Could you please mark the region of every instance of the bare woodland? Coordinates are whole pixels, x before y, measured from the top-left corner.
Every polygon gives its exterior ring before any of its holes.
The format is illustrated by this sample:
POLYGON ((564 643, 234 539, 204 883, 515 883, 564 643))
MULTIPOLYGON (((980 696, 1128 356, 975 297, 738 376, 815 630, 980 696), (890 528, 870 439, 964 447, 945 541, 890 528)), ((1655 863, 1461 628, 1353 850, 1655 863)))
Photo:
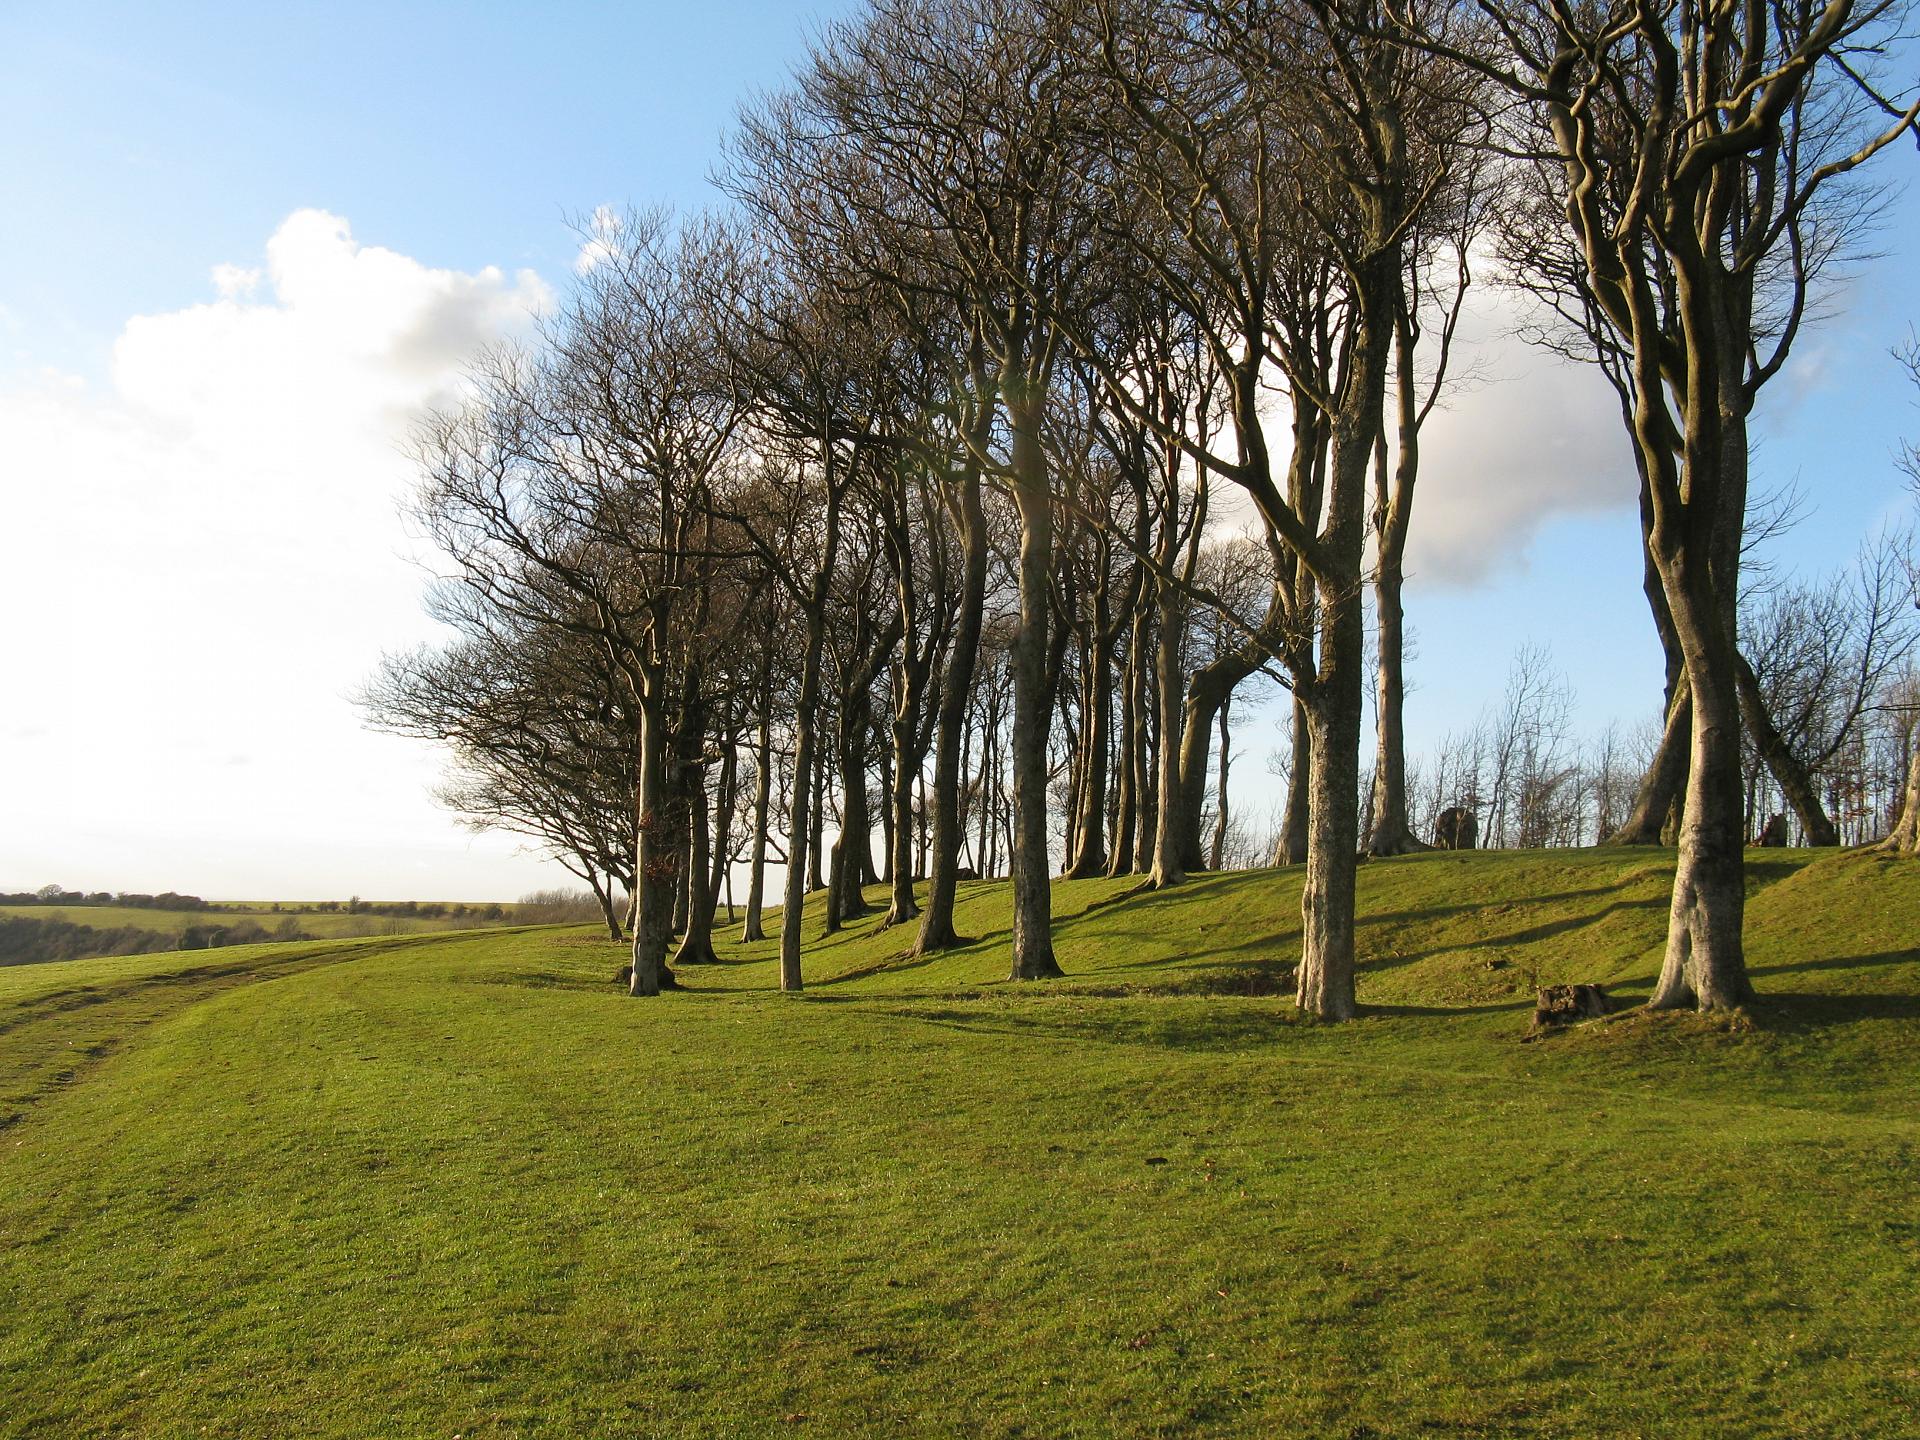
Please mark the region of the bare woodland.
POLYGON ((760 939, 779 865, 781 987, 801 987, 801 901, 823 888, 829 929, 865 912, 864 886, 887 886, 886 923, 917 953, 951 947, 961 877, 1011 878, 1013 979, 1053 976, 1051 877, 1131 874, 1156 889, 1223 866, 1305 865, 1298 1005, 1329 1021, 1355 1014, 1354 887, 1362 859, 1427 848, 1466 811, 1484 847, 1675 843, 1679 854, 1659 1006, 1737 1007, 1752 995, 1741 946, 1744 852, 1777 813, 1799 843, 1916 846, 1920 792, 1913 552, 1896 537, 1869 538, 1849 574, 1778 576, 1747 559, 1795 500, 1749 494, 1752 417, 1872 216, 1872 168, 1916 138, 1914 87, 1887 64, 1910 16, 1899 4, 1509 0, 873 0, 858 19, 827 29, 788 86, 742 113, 718 177, 728 203, 708 216, 639 211, 594 222, 584 270, 536 345, 487 357, 463 402, 421 426, 416 515, 445 561, 430 603, 456 640, 386 661, 364 700, 375 725, 450 742, 457 763, 443 798, 469 820, 534 837, 594 889, 611 936, 631 939, 634 995, 673 985, 675 968, 712 961, 721 905, 760 939), (1613 386, 1640 492, 1646 605, 1668 662, 1645 732, 1579 735, 1569 683, 1545 652, 1523 649, 1479 725, 1422 755, 1408 754, 1404 561, 1417 507, 1422 427, 1462 364, 1455 333, 1470 285, 1524 292, 1540 347, 1592 363, 1613 386), (1261 705, 1286 718, 1286 804, 1268 818, 1229 804, 1233 718, 1261 705))

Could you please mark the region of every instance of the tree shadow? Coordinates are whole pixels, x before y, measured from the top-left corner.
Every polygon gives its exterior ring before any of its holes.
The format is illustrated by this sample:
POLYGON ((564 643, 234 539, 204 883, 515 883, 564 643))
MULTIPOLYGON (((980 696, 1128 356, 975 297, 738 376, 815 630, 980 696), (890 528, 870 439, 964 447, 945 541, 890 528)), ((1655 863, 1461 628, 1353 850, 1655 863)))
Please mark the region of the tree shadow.
POLYGON ((1761 976, 1826 971, 1840 971, 1856 969, 1871 969, 1900 964, 1920 965, 1920 950, 1902 950, 1869 955, 1837 956, 1755 967, 1749 967, 1749 976, 1761 976))
POLYGON ((1845 994, 1769 991, 1760 995, 1750 1009, 1763 1028, 1778 1033, 1801 1034, 1864 1021, 1920 1021, 1920 994, 1845 994))
MULTIPOLYGON (((1474 913, 1496 907, 1507 909, 1594 898, 1611 894, 1644 882, 1647 876, 1623 877, 1616 883, 1584 888, 1497 898, 1484 901, 1430 906, 1422 908, 1373 914, 1360 917, 1357 923, 1360 929, 1390 924, 1415 923, 1474 913)), ((1646 901, 1623 901, 1618 904, 1635 905, 1668 903, 1664 897, 1651 897, 1646 901)), ((1589 923, 1590 917, 1583 917, 1569 922, 1574 925, 1589 923)))
POLYGON ((1480 937, 1463 944, 1437 946, 1426 950, 1360 960, 1357 969, 1376 972, 1393 969, 1445 954, 1463 953, 1494 947, 1529 945, 1598 924, 1613 914, 1625 911, 1662 908, 1669 903, 1664 897, 1650 897, 1643 900, 1617 900, 1596 912, 1547 922, 1503 935, 1480 937))
POLYGON ((1535 1003, 1532 999, 1517 999, 1508 1001, 1474 1005, 1434 1005, 1362 1003, 1356 1008, 1360 1017, 1394 1018, 1399 1017, 1436 1017, 1443 1018, 1512 1013, 1525 1013, 1534 1009, 1535 1003))

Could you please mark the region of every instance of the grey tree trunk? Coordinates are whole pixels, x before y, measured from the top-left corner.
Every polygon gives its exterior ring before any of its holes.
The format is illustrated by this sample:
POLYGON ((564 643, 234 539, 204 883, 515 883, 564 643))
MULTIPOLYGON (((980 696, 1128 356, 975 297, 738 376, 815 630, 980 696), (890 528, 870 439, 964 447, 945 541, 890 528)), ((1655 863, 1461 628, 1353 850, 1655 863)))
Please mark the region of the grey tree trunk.
POLYGON ((1065 872, 1069 878, 1088 878, 1105 873, 1108 860, 1104 827, 1108 784, 1107 768, 1111 701, 1111 666, 1100 640, 1104 616, 1095 622, 1094 641, 1084 657, 1083 721, 1075 849, 1065 872))
POLYGON ((689 853, 691 832, 683 809, 684 801, 675 801, 674 808, 678 815, 675 826, 677 834, 676 864, 677 868, 670 933, 674 935, 683 935, 687 927, 690 876, 689 853))
POLYGON ((1237 686, 1258 669, 1262 652, 1251 644, 1241 650, 1218 657, 1193 675, 1186 686, 1179 763, 1181 794, 1181 861, 1186 870, 1210 869, 1201 835, 1213 729, 1217 717, 1224 713, 1237 686))
POLYGON ((1841 842, 1839 831, 1825 811, 1814 780, 1777 730, 1759 688, 1757 678, 1745 657, 1735 653, 1740 708, 1758 754, 1780 786, 1800 822, 1808 844, 1815 847, 1838 847, 1841 842))
POLYGON ((1640 784, 1628 819, 1604 842, 1610 845, 1659 845, 1668 832, 1670 818, 1675 814, 1685 793, 1692 742, 1693 717, 1690 691, 1683 672, 1669 705, 1659 748, 1640 784))
POLYGON ((1274 864, 1282 866, 1298 865, 1305 862, 1307 850, 1307 827, 1312 749, 1311 730, 1304 707, 1296 698, 1291 706, 1291 757, 1287 798, 1282 828, 1275 847, 1274 864))
POLYGON ((871 871, 871 820, 866 799, 866 776, 863 751, 868 719, 860 693, 842 697, 843 719, 839 748, 842 800, 842 830, 834 848, 835 860, 829 879, 827 903, 830 930, 848 920, 867 914, 868 910, 863 891, 864 871, 871 871))
POLYGON ((1692 706, 1690 761, 1664 962, 1649 1008, 1658 1009, 1694 1005, 1703 1010, 1727 1009, 1746 1004, 1754 996, 1744 963, 1743 938, 1744 886, 1744 812, 1740 769, 1739 714, 1731 643, 1715 623, 1703 626, 1675 606, 1687 650, 1692 706))
POLYGON ((688 765, 685 770, 688 811, 688 848, 686 878, 687 912, 683 937, 674 957, 676 964, 709 964, 718 962, 711 935, 715 901, 711 881, 711 813, 703 769, 696 765, 688 765))
POLYGON ((1020 517, 1019 570, 1020 622, 1009 654, 1015 696, 1012 732, 1013 828, 1010 859, 1013 907, 1011 980, 1033 980, 1061 975, 1051 944, 1049 843, 1047 817, 1047 754, 1052 705, 1047 682, 1048 637, 1051 603, 1049 572, 1052 561, 1052 498, 1045 456, 1041 447, 1042 397, 1022 387, 1008 401, 1016 502, 1020 517))
POLYGON ((1738 394, 1746 333, 1726 327, 1711 301, 1688 286, 1685 312, 1688 367, 1680 471, 1664 417, 1653 412, 1667 395, 1652 357, 1636 355, 1638 447, 1655 478, 1653 553, 1684 660, 1692 708, 1691 746, 1665 957, 1650 1009, 1692 1004, 1706 1011, 1736 1008, 1754 997, 1744 958, 1744 820, 1736 616, 1740 552, 1746 513, 1748 446, 1743 397, 1738 394))
POLYGON ((814 801, 817 739, 817 722, 825 623, 823 607, 815 607, 808 619, 801 666, 799 694, 794 717, 795 751, 785 888, 781 928, 780 989, 795 993, 803 988, 801 946, 803 907, 808 888, 809 856, 818 819, 809 811, 814 801))
POLYGON ((1112 843, 1105 874, 1112 876, 1128 873, 1135 841, 1136 810, 1133 781, 1138 719, 1133 692, 1133 663, 1131 657, 1121 671, 1121 711, 1112 818, 1112 843))
POLYGON ((771 699, 765 696, 757 735, 758 771, 755 781, 754 827, 751 851, 749 889, 741 938, 744 944, 765 939, 762 917, 771 794, 772 759, 771 738, 771 699))
POLYGON ((663 817, 666 807, 666 739, 658 698, 642 703, 639 741, 639 812, 636 873, 637 918, 633 928, 630 994, 650 997, 673 983, 665 960, 670 938, 676 858, 666 837, 663 817))
POLYGON ((1911 749, 1903 802, 1888 835, 1878 848, 1892 853, 1904 855, 1920 854, 1920 726, 1916 726, 1910 741, 1911 749))
POLYGON ((1221 703, 1219 711, 1219 766, 1216 793, 1216 813, 1209 868, 1217 873, 1224 868, 1225 847, 1230 825, 1230 813, 1228 799, 1228 785, 1230 769, 1230 716, 1231 696, 1221 703))
MULTIPOLYGON (((724 747, 716 790, 716 806, 711 820, 713 839, 706 899, 709 927, 713 922, 713 915, 719 905, 723 886, 729 883, 733 848, 733 822, 738 796, 738 746, 730 736, 724 747)), ((730 884, 727 890, 729 898, 728 923, 732 921, 730 884)))
MULTIPOLYGON (((890 824, 888 836, 889 852, 887 871, 890 888, 890 905, 882 922, 883 928, 906 923, 916 918, 920 912, 914 896, 914 844, 913 787, 925 757, 919 753, 920 719, 926 680, 926 668, 908 663, 895 666, 896 704, 891 726, 893 760, 888 778, 890 824)), ((904 642, 911 649, 914 640, 910 637, 904 642)))
POLYGON ((1345 1021, 1356 1015, 1354 929, 1358 835, 1358 761, 1363 709, 1363 633, 1357 570, 1349 593, 1322 597, 1322 661, 1306 708, 1311 744, 1307 791, 1308 809, 1305 883, 1302 890, 1303 943, 1296 1000, 1301 1010, 1322 1020, 1345 1021))
POLYGON ((815 756, 814 777, 811 801, 809 842, 807 849, 808 893, 817 893, 825 888, 822 865, 825 854, 823 843, 824 822, 828 800, 828 766, 815 756))
POLYGON ((1408 815, 1404 734, 1404 624, 1399 566, 1381 563, 1375 586, 1378 633, 1378 669, 1377 740, 1367 853, 1373 856, 1401 855, 1429 848, 1413 834, 1408 815))
POLYGON ((940 682, 932 802, 932 829, 926 903, 914 949, 916 956, 949 949, 962 943, 953 925, 958 863, 964 825, 960 801, 960 774, 967 729, 968 710, 983 621, 988 559, 988 538, 977 469, 969 465, 959 484, 959 534, 964 574, 956 630, 940 682))
POLYGON ((1184 601, 1171 584, 1158 582, 1158 644, 1155 673, 1159 712, 1164 719, 1157 778, 1157 815, 1151 883, 1158 890, 1182 884, 1186 877, 1183 855, 1185 835, 1180 747, 1171 743, 1173 718, 1180 715, 1183 674, 1181 655, 1186 619, 1184 601))
MULTIPOLYGON (((1166 740, 1166 722, 1156 702, 1160 687, 1155 680, 1157 647, 1154 643, 1152 625, 1144 624, 1135 633, 1144 638, 1136 682, 1138 691, 1139 743, 1134 758, 1136 766, 1135 791, 1137 813, 1133 869, 1135 873, 1151 876, 1154 866, 1154 855, 1158 832, 1158 749, 1166 740)), ((1147 607, 1150 615, 1157 607, 1147 607)))
MULTIPOLYGON (((1316 584, 1319 601, 1319 666, 1304 696, 1313 745, 1309 772, 1306 876, 1302 894, 1303 940, 1296 1001, 1303 1012, 1324 1020, 1347 1020, 1355 1015, 1355 914, 1358 832, 1358 771, 1364 701, 1363 563, 1368 475, 1382 421, 1394 303, 1400 263, 1397 245, 1383 245, 1367 260, 1355 284, 1352 353, 1341 404, 1333 420, 1326 503, 1316 584)), ((1387 209, 1372 222, 1382 226, 1387 209)))
POLYGON ((627 938, 614 902, 614 879, 610 874, 603 885, 590 863, 586 868, 586 878, 600 910, 611 940, 617 943, 627 938))

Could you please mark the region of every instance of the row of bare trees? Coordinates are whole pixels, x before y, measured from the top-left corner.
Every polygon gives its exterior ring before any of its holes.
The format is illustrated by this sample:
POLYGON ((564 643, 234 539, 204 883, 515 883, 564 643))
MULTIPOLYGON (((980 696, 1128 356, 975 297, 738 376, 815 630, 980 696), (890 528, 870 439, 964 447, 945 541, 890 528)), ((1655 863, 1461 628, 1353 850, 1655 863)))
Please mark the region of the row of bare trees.
POLYGON ((1825 9, 1367 0, 876 0, 824 34, 788 87, 743 114, 719 179, 733 204, 723 216, 601 218, 577 284, 535 348, 490 356, 465 402, 422 430, 419 519, 449 563, 434 604, 461 636, 451 648, 390 661, 369 697, 381 724, 453 740, 466 763, 451 799, 467 813, 539 834, 611 896, 631 885, 634 993, 673 983, 671 966, 711 960, 715 898, 736 860, 749 868, 746 933, 759 932, 769 863, 782 863, 781 986, 800 988, 802 899, 820 880, 830 928, 861 911, 863 883, 889 882, 888 924, 916 923, 919 952, 952 946, 959 873, 1005 865, 1013 889, 1012 978, 1053 976, 1050 877, 1137 871, 1158 888, 1225 858, 1224 742, 1209 841, 1204 824, 1214 744, 1242 683, 1263 672, 1287 687, 1293 744, 1278 858, 1305 866, 1298 1004, 1329 1020, 1353 1015, 1356 856, 1416 848, 1403 724, 1402 577, 1425 422, 1442 388, 1473 263, 1491 250, 1566 320, 1541 338, 1599 361, 1618 388, 1644 485, 1649 598, 1671 657, 1668 744, 1640 790, 1643 813, 1681 823, 1665 1003, 1737 1004, 1748 994, 1739 938, 1743 695, 1736 617, 1748 412, 1786 353, 1852 201, 1825 201, 1914 117, 1875 110, 1870 47, 1895 12, 1838 0, 1825 9), (1369 800, 1360 795, 1368 680, 1377 675, 1369 800))
MULTIPOLYGON (((1899 820, 1920 721, 1920 673, 1913 669, 1914 611, 1909 569, 1897 569, 1900 597, 1893 611, 1875 608, 1871 590, 1852 590, 1842 582, 1790 586, 1769 596, 1759 616, 1796 643, 1776 643, 1770 631, 1755 663, 1771 714, 1787 717, 1770 734, 1788 747, 1827 830, 1812 830, 1776 778, 1755 732, 1743 734, 1744 828, 1752 844, 1862 845, 1886 838, 1899 820)), ((1526 645, 1516 654, 1504 690, 1469 727, 1448 734, 1408 763, 1407 794, 1417 833, 1435 836, 1445 811, 1461 806, 1475 817, 1475 844, 1492 849, 1587 846, 1613 841, 1631 810, 1641 779, 1656 760, 1664 732, 1657 715, 1638 727, 1612 722, 1595 736, 1581 733, 1576 690, 1543 648, 1526 645)))

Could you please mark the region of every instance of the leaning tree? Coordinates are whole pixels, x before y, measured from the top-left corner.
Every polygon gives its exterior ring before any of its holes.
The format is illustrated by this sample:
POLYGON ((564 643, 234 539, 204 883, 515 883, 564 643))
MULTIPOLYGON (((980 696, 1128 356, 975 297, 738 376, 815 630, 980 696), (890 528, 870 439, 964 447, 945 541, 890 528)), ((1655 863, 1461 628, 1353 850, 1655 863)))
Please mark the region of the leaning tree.
POLYGON ((1582 284, 1624 353, 1631 433, 1648 500, 1647 549, 1683 660, 1690 707, 1690 753, 1666 952, 1652 1007, 1732 1008, 1752 997, 1741 938, 1744 902, 1740 682, 1735 623, 1741 546, 1748 501, 1749 420, 1761 388, 1783 365, 1805 316, 1810 249, 1806 224, 1825 192, 1915 125, 1920 102, 1892 98, 1874 83, 1877 51, 1904 11, 1898 0, 1781 6, 1766 0, 1729 0, 1710 6, 1625 0, 1575 7, 1549 0, 1479 0, 1483 23, 1472 38, 1442 38, 1413 16, 1430 49, 1497 81, 1519 106, 1512 148, 1548 159, 1557 170, 1565 223, 1580 258, 1582 284))

